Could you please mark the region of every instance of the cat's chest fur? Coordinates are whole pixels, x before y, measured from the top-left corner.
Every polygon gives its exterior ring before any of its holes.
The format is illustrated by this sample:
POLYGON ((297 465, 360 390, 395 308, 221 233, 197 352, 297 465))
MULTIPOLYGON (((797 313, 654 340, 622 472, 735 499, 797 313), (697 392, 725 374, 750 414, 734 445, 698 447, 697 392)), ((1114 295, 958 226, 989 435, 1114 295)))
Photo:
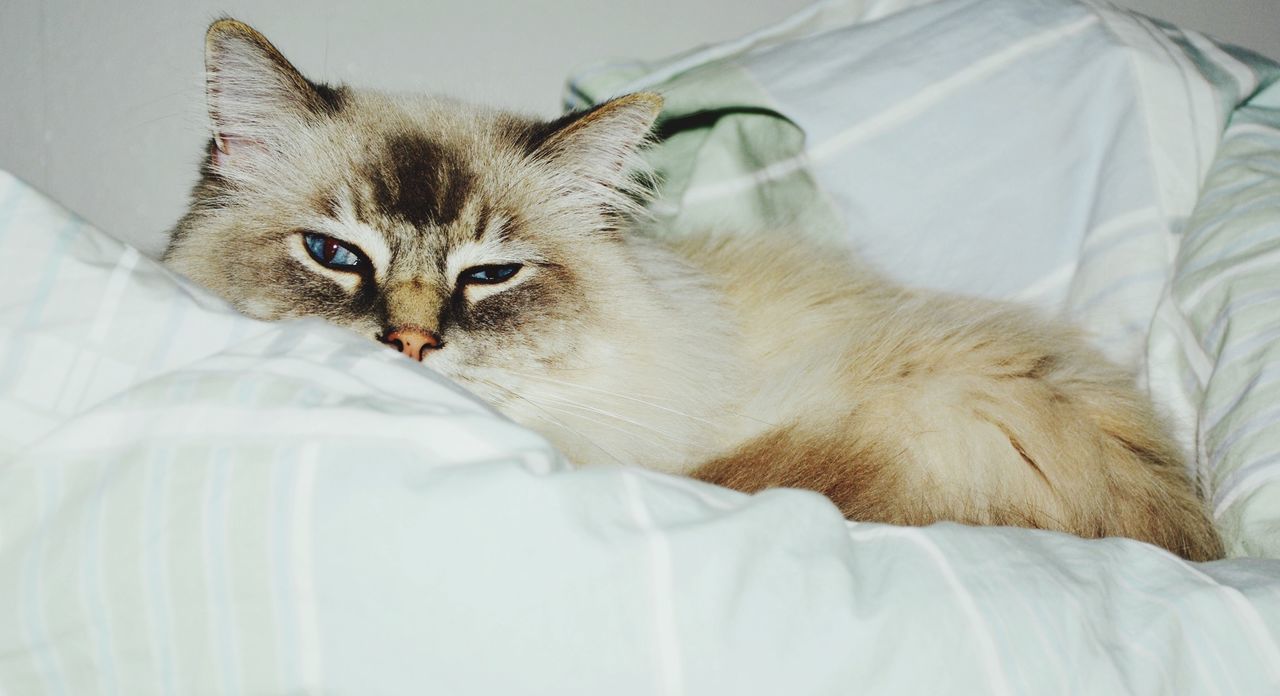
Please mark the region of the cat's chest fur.
POLYGON ((617 289, 626 309, 615 312, 562 363, 541 375, 515 376, 512 386, 522 397, 502 400, 500 408, 509 416, 548 435, 577 464, 623 462, 675 473, 687 473, 711 458, 769 430, 796 422, 847 412, 856 401, 857 381, 875 377, 875 370, 850 365, 850 352, 858 342, 859 322, 874 321, 886 304, 906 295, 875 276, 799 237, 740 236, 692 237, 662 242, 636 238, 629 242, 639 277, 617 289))

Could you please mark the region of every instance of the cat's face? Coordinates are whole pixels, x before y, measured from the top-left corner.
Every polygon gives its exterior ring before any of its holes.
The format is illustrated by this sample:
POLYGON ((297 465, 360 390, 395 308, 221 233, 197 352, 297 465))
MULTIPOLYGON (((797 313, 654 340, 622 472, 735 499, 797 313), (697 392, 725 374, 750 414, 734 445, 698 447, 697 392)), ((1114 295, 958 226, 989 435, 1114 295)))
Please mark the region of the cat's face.
POLYGON ((491 371, 540 373, 577 355, 625 306, 634 272, 616 228, 632 209, 630 161, 661 107, 658 96, 641 94, 614 100, 589 112, 546 123, 426 97, 400 97, 327 87, 306 81, 257 31, 226 19, 211 27, 207 42, 208 96, 215 132, 190 211, 177 225, 165 258, 170 265, 223 296, 248 315, 268 320, 316 316, 380 340, 502 401, 505 395, 490 390, 491 371))

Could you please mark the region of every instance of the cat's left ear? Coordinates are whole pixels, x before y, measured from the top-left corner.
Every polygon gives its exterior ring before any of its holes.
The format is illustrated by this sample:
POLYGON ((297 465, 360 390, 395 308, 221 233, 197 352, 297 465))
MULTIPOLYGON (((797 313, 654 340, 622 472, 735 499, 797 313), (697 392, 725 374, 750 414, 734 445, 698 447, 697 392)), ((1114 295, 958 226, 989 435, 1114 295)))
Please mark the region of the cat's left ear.
POLYGON ((556 128, 538 147, 534 154, 587 178, 597 183, 612 186, 617 184, 626 176, 637 151, 646 140, 663 107, 663 98, 656 93, 642 92, 619 97, 603 103, 584 113, 570 115, 555 124, 556 128))
POLYGON ((319 116, 337 111, 341 104, 341 91, 309 82, 262 34, 246 24, 228 18, 214 22, 207 31, 205 44, 206 92, 209 111, 214 131, 215 163, 222 165, 242 154, 254 155, 279 149, 290 136, 319 116))

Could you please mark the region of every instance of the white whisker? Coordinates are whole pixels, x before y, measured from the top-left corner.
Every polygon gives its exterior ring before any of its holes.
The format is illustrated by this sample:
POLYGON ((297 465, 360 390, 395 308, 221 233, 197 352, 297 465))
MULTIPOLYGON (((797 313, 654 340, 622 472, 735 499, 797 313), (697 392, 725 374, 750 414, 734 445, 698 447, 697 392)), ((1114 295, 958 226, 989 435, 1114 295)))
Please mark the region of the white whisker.
POLYGON ((539 412, 552 423, 573 435, 582 439, 619 464, 625 466, 624 462, 590 438, 569 426, 553 416, 535 402, 519 394, 513 390, 483 378, 473 377, 471 379, 503 392, 528 404, 539 412))
POLYGON ((629 419, 612 412, 573 402, 569 400, 557 397, 544 397, 539 398, 552 398, 557 405, 570 407, 591 412, 629 424, 650 432, 657 436, 668 440, 678 445, 703 449, 713 449, 703 445, 697 445, 686 442, 675 436, 647 424, 629 419))
MULTIPOLYGON (((676 409, 634 396, 587 385, 560 380, 544 376, 522 373, 508 370, 512 374, 524 378, 598 393, 642 404, 677 415, 711 424, 712 421, 689 414, 676 409)), ((660 398, 647 395, 651 398, 660 398)))
POLYGON ((578 413, 573 412, 561 406, 543 403, 543 407, 551 409, 566 416, 583 420, 603 427, 610 428, 629 437, 642 441, 648 447, 656 446, 673 455, 679 455, 677 451, 668 445, 655 442, 645 435, 628 429, 614 423, 597 419, 578 413))
MULTIPOLYGON (((714 421, 687 413, 646 399, 601 388, 552 378, 540 375, 536 375, 519 372, 507 369, 507 372, 518 377, 584 390, 641 404, 656 409, 715 426, 717 425, 714 421)), ((777 428, 776 424, 751 416, 725 409, 724 413, 749 420, 777 428)), ((652 398, 660 398, 649 395, 643 395, 652 398)))

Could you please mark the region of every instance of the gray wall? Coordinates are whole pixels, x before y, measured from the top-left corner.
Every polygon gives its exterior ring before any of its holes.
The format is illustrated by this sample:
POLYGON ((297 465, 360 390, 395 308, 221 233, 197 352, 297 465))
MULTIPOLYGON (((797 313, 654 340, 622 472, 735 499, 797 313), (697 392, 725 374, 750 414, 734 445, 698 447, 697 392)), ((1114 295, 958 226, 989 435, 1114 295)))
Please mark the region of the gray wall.
MULTIPOLYGON (((134 0, 0 0, 0 159, 0 166, 19 175, 103 228, 154 253, 163 247, 163 232, 180 213, 198 161, 205 130, 201 73, 203 31, 208 22, 224 12, 249 22, 267 34, 304 72, 315 78, 407 90, 433 91, 543 114, 555 113, 563 77, 574 67, 603 58, 655 58, 700 44, 736 36, 784 17, 807 4, 807 0, 651 0, 639 1, 408 0, 285 2, 134 0)), ((1126 4, 1280 56, 1280 3, 1276 0, 1124 0, 1126 4)))
POLYGON ((1117 4, 1156 17, 1166 19, 1185 27, 1199 30, 1215 38, 1249 48, 1280 60, 1280 0, 1111 0, 1117 4))

